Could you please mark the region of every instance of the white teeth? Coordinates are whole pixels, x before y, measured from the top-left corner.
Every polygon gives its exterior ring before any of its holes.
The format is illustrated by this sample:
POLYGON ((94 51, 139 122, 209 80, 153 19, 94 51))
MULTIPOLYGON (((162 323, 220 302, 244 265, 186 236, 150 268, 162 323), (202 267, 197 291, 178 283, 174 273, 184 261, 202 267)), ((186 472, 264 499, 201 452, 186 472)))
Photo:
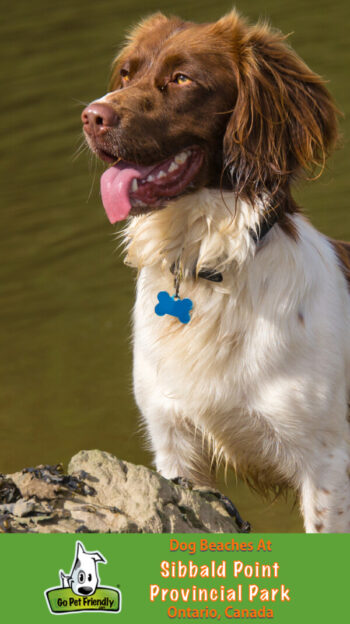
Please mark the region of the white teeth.
POLYGON ((166 177, 166 173, 164 171, 160 171, 157 176, 157 179, 161 178, 166 177))
POLYGON ((176 155, 174 159, 176 164, 183 164, 186 160, 188 156, 188 153, 184 152, 179 153, 181 154, 176 155))
POLYGON ((168 170, 169 174, 170 173, 174 171, 179 168, 179 165, 174 162, 172 162, 168 170))
POLYGON ((150 182, 154 181, 155 179, 156 178, 152 175, 150 175, 147 177, 147 181, 150 182))
POLYGON ((138 183, 136 178, 134 178, 132 182, 131 189, 134 192, 138 190, 138 183))

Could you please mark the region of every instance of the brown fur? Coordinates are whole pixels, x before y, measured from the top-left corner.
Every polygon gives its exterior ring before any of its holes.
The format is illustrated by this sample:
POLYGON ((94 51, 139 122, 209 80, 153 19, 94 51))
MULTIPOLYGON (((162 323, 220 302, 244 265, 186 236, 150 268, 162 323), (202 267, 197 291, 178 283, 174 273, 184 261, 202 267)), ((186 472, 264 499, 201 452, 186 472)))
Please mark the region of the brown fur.
POLYGON ((303 169, 309 172, 317 165, 323 168, 326 157, 337 141, 337 111, 322 79, 307 66, 286 43, 283 35, 264 24, 251 26, 234 11, 216 22, 208 24, 196 24, 156 13, 132 30, 122 51, 114 61, 109 94, 105 98, 118 115, 120 122, 100 139, 96 139, 96 145, 114 157, 143 164, 158 162, 192 145, 197 145, 204 151, 204 162, 191 188, 204 186, 236 190, 237 195, 254 203, 259 199, 278 211, 280 223, 291 236, 296 236, 284 214, 296 212, 297 208, 290 191, 290 183, 303 169), (172 82, 175 72, 182 72, 192 79, 192 83, 180 88, 172 82))
POLYGON ((349 290, 350 290, 350 243, 343 241, 338 241, 333 239, 329 239, 329 240, 333 247, 336 253, 342 270, 347 281, 349 290))
MULTIPOLYGON (((237 191, 246 193, 253 200, 257 186, 276 197, 280 194, 287 196, 290 180, 302 169, 310 170, 314 166, 323 166, 330 150, 334 147, 337 137, 336 108, 321 78, 309 69, 306 65, 286 43, 285 38, 280 32, 272 30, 265 24, 237 29, 240 18, 234 13, 222 20, 236 35, 236 48, 239 61, 232 64, 238 94, 233 113, 229 121, 224 140, 227 164, 233 164, 237 172, 237 191)), ((287 197, 289 205, 291 200, 287 197)))

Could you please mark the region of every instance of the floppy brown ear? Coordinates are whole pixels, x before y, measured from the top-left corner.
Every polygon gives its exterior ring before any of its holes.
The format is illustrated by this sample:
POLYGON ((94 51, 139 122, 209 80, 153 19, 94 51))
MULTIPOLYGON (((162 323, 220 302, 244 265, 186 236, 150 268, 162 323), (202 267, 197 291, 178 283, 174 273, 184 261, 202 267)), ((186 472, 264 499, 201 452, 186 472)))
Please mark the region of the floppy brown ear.
POLYGON ((279 191, 289 187, 290 179, 303 169, 311 171, 315 166, 324 166, 325 161, 337 138, 337 110, 321 78, 310 70, 306 65, 286 43, 283 34, 270 30, 265 24, 241 30, 235 42, 235 57, 233 68, 237 85, 237 96, 236 103, 228 124, 224 139, 225 164, 232 172, 237 193, 253 201, 260 195, 276 196, 279 191))

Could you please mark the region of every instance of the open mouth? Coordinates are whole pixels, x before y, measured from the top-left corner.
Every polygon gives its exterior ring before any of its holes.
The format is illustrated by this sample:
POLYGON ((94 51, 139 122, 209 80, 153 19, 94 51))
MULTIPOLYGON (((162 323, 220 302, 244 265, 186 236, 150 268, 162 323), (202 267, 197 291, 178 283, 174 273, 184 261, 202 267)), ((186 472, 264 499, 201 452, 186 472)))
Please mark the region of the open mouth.
POLYGON ((196 145, 185 149, 174 156, 157 164, 149 166, 141 166, 125 161, 120 161, 105 171, 101 178, 101 196, 108 217, 111 224, 124 219, 130 214, 137 214, 153 208, 161 207, 166 201, 183 193, 195 178, 203 163, 203 152, 196 145))

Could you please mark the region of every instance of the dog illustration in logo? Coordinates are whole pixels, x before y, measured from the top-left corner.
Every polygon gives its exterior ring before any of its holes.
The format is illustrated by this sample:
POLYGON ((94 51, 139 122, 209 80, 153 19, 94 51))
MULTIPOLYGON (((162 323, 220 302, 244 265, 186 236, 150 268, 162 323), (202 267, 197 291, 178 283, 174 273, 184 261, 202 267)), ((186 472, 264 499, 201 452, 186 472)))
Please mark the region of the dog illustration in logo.
POLYGON ((87 552, 82 543, 78 541, 76 545, 75 559, 72 566, 70 574, 66 575, 61 569, 59 573, 61 580, 62 587, 69 588, 77 595, 90 595, 94 593, 100 582, 97 569, 97 563, 106 563, 106 561, 102 555, 98 552, 87 552))

